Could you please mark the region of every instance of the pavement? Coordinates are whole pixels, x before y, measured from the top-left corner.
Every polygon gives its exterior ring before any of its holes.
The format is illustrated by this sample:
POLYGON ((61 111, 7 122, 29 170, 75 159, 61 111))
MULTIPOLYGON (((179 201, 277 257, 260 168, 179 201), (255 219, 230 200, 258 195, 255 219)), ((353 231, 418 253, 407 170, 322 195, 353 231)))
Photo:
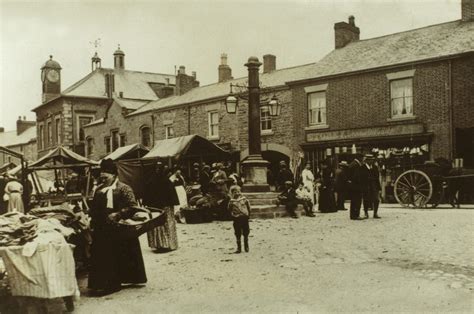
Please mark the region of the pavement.
POLYGON ((445 205, 435 209, 408 209, 393 205, 384 205, 380 210, 381 219, 350 221, 348 211, 324 214, 318 213, 313 217, 266 219, 251 220, 250 253, 234 254, 235 244, 231 222, 216 222, 194 225, 178 224, 179 250, 167 253, 154 253, 148 248, 145 237, 140 238, 148 277, 148 285, 141 287, 128 287, 115 294, 98 298, 88 297, 85 292, 86 279, 80 279, 83 295, 76 305, 77 313, 231 312, 448 312, 474 312, 474 213, 473 208, 453 209, 445 205))

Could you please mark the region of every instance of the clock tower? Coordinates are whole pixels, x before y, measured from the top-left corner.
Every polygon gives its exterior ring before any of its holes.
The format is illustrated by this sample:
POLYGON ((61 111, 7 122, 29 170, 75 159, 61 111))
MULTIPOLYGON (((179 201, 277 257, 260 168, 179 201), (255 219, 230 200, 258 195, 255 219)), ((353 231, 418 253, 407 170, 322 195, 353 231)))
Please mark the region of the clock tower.
POLYGON ((60 75, 61 67, 58 62, 54 61, 52 55, 50 55, 50 59, 43 65, 41 69, 42 91, 42 101, 43 103, 48 101, 59 96, 61 92, 61 77, 60 75))

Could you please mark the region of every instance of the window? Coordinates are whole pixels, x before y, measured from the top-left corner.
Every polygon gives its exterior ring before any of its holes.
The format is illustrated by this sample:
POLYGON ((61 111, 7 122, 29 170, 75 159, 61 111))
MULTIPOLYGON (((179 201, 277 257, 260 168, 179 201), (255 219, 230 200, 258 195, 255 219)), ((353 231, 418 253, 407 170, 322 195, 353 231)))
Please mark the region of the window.
POLYGON ((52 137, 53 139, 52 130, 52 123, 51 121, 47 121, 47 145, 48 147, 52 145, 52 137))
POLYGON ((166 126, 165 127, 165 137, 166 139, 173 138, 175 136, 174 133, 174 129, 172 125, 168 125, 166 126))
POLYGON ((308 94, 308 108, 309 124, 311 125, 326 124, 326 91, 318 92, 308 94))
POLYGON ((120 141, 119 146, 121 147, 126 145, 126 135, 127 134, 124 133, 120 134, 120 141))
POLYGON ((106 136, 105 138, 104 136, 104 144, 106 148, 106 153, 110 153, 111 151, 111 140, 110 136, 106 136))
POLYGON ((394 80, 390 81, 391 108, 391 117, 394 118, 402 117, 413 116, 413 78, 406 78, 404 79, 394 80))
POLYGON ((271 131, 272 127, 272 122, 270 114, 269 109, 268 107, 261 107, 260 110, 260 119, 261 131, 271 131))
POLYGON ((119 134, 118 130, 114 130, 116 131, 111 131, 111 150, 114 151, 119 147, 120 141, 119 134))
POLYGON ((84 131, 83 126, 88 124, 92 122, 94 118, 93 116, 78 116, 78 133, 79 141, 84 141, 85 139, 85 135, 84 131))
POLYGON ((150 147, 151 145, 151 131, 150 127, 144 126, 146 127, 142 127, 140 131, 141 133, 141 144, 146 147, 150 147))
POLYGON ((55 130, 56 140, 56 144, 60 144, 61 142, 61 122, 60 117, 57 117, 55 120, 55 130))
POLYGON ((87 137, 86 140, 86 154, 87 156, 91 156, 93 153, 93 138, 89 137, 87 137))
POLYGON ((219 116, 217 111, 213 112, 209 112, 208 118, 209 124, 209 137, 212 138, 218 138, 219 136, 219 116))
POLYGON ((39 127, 39 136, 38 145, 39 149, 43 149, 44 147, 44 128, 43 124, 40 124, 39 127))

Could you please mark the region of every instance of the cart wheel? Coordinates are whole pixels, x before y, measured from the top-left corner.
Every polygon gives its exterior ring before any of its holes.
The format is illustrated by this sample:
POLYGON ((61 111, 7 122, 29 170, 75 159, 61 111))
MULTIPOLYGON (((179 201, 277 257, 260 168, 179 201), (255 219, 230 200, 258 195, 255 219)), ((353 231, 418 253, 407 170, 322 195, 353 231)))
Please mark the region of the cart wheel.
POLYGON ((417 170, 408 170, 403 173, 396 179, 394 188, 395 196, 399 204, 407 207, 411 205, 417 208, 425 207, 428 202, 431 198, 433 193, 433 185, 430 179, 424 172, 417 170))
POLYGON ((67 311, 68 312, 73 312, 75 308, 74 305, 74 301, 72 296, 68 296, 63 298, 67 311))

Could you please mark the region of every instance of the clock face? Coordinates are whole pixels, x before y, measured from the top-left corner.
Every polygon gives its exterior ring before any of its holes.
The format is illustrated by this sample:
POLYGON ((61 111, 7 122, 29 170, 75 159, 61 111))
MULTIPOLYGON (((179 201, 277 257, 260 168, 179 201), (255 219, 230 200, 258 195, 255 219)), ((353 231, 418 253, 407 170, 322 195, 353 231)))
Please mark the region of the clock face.
POLYGON ((49 72, 48 70, 47 77, 49 81, 54 83, 58 81, 59 79, 59 75, 58 71, 54 70, 50 70, 49 72))

